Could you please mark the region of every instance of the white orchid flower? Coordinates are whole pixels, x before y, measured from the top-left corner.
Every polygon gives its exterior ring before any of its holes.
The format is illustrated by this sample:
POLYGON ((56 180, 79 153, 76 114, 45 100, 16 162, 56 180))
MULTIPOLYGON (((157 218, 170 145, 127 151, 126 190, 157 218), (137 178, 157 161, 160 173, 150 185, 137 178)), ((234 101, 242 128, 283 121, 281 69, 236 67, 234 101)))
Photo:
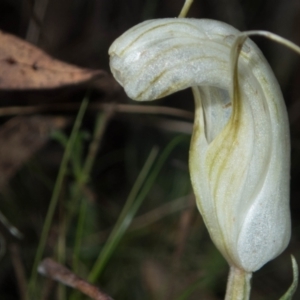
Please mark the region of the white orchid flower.
POLYGON ((249 274, 247 281, 250 281, 250 274, 281 253, 286 247, 290 239, 291 226, 289 204, 290 143, 286 109, 280 89, 271 69, 257 46, 249 39, 240 43, 237 38, 241 33, 230 25, 212 20, 180 19, 162 19, 146 21, 129 30, 115 41, 109 49, 111 70, 115 78, 124 88, 129 97, 139 101, 154 100, 192 86, 195 102, 195 118, 189 161, 191 179, 198 206, 213 241, 233 269, 249 274), (240 54, 236 53, 244 42, 240 54))

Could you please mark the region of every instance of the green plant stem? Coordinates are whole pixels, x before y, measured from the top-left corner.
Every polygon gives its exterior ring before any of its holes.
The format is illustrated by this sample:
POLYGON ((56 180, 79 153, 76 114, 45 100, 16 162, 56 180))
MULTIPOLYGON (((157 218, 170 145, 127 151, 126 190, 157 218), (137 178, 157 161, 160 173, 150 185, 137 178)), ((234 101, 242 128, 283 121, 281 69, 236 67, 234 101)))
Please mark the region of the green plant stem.
POLYGON ((187 14, 189 10, 191 5, 192 5, 193 1, 194 0, 185 0, 185 2, 179 15, 179 18, 183 18, 186 17, 187 14))
MULTIPOLYGON (((57 261, 61 264, 65 265, 66 255, 66 220, 64 214, 63 203, 60 203, 59 208, 60 212, 59 215, 59 228, 58 239, 56 247, 57 254, 56 252, 57 261)), ((58 286, 57 293, 57 299, 60 300, 65 300, 66 298, 66 286, 61 284, 58 286)), ((62 196, 60 199, 62 200, 62 196)))
POLYGON ((227 287, 225 300, 249 300, 250 296, 251 285, 251 281, 252 273, 249 273, 239 269, 235 267, 231 267, 227 284, 227 287))
POLYGON ((79 259, 81 243, 83 234, 87 211, 87 201, 84 201, 84 199, 82 199, 80 207, 79 215, 77 225, 75 240, 73 253, 73 257, 72 268, 74 273, 77 273, 78 271, 79 259))
MULTIPOLYGON (((85 97, 82 103, 77 116, 69 139, 64 153, 58 174, 52 195, 47 213, 43 227, 33 266, 29 283, 29 291, 30 295, 34 293, 34 289, 36 288, 37 270, 38 265, 41 260, 45 247, 48 235, 51 225, 53 217, 57 204, 63 181, 65 175, 67 170, 67 166, 71 155, 72 150, 77 134, 82 122, 83 117, 87 108, 89 102, 88 97, 85 97)), ((31 297, 32 300, 35 297, 31 297)))
POLYGON ((291 257, 292 261, 293 275, 293 281, 291 285, 287 291, 279 300, 291 300, 296 291, 298 286, 298 282, 299 272, 297 262, 293 255, 291 257))
MULTIPOLYGON (((86 159, 80 175, 77 181, 74 194, 74 198, 72 202, 74 203, 73 208, 80 206, 79 217, 76 231, 76 235, 74 247, 73 258, 73 270, 75 273, 78 271, 79 255, 85 220, 87 208, 87 204, 85 200, 82 196, 82 190, 84 185, 88 182, 100 144, 108 121, 110 117, 110 115, 107 111, 98 113, 96 121, 95 128, 92 141, 91 141, 86 159)), ((69 223, 74 213, 74 208, 69 215, 69 223)))
POLYGON ((128 197, 125 205, 108 239, 98 257, 88 277, 88 282, 94 283, 99 277, 110 257, 127 229, 131 223, 132 220, 146 196, 149 192, 163 165, 174 148, 186 138, 185 136, 178 136, 171 141, 160 156, 151 173, 145 182, 145 180, 155 159, 157 154, 157 150, 153 149, 150 154, 132 189, 128 197))
POLYGON ((112 253, 115 248, 126 230, 130 223, 130 219, 127 217, 140 189, 144 182, 155 160, 157 155, 158 149, 153 148, 140 173, 128 197, 116 224, 113 229, 108 239, 98 257, 88 277, 88 282, 94 283, 100 275, 112 253))
POLYGON ((88 154, 84 164, 83 171, 84 178, 87 178, 86 180, 87 180, 90 174, 93 166, 94 164, 95 158, 97 153, 103 136, 106 128, 106 126, 110 118, 110 114, 107 111, 98 113, 96 121, 95 129, 92 142, 90 144, 88 154))

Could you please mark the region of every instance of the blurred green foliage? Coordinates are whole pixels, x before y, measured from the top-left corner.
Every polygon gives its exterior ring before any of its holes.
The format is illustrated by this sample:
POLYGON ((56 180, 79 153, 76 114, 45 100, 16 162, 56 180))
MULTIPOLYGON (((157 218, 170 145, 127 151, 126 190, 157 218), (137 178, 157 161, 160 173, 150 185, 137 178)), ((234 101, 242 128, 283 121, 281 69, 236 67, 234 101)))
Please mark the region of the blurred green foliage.
MULTIPOLYGON (((175 129, 173 121, 184 121, 179 117, 132 114, 109 114, 88 110, 76 130, 68 162, 61 178, 61 185, 48 233, 44 235, 45 248, 42 252, 42 257, 52 257, 68 267, 83 278, 89 278, 117 300, 136 299, 203 299, 212 300, 223 299, 226 283, 228 267, 210 240, 194 202, 189 179, 188 167, 189 135, 181 122, 175 129), (91 146, 99 147, 98 151, 91 155, 91 146)), ((36 17, 40 35, 36 44, 55 57, 84 67, 108 69, 108 48, 112 41, 124 31, 137 23, 149 18, 174 17, 179 13, 183 1, 99 0, 49 0, 43 17, 32 14, 33 0, 0 0, 0 28, 25 38, 30 20, 36 17)), ((26 281, 29 280, 49 205, 63 156, 66 150, 73 124, 64 130, 55 133, 47 145, 29 160, 0 193, 0 210, 10 223, 21 231, 24 239, 18 239, 11 235, 5 226, 0 222, 0 246, 4 253, 0 261, 0 299, 25 299, 15 272, 20 267, 24 268, 26 281), (13 264, 14 253, 10 250, 12 245, 18 245, 21 263, 18 267, 13 264)), ((278 299, 287 289, 292 277, 289 253, 293 253, 299 262, 299 226, 300 206, 298 202, 300 166, 299 162, 300 114, 299 106, 300 84, 299 59, 287 50, 268 42, 257 39, 258 43, 266 55, 277 75, 287 102, 291 122, 292 142, 292 177, 291 203, 293 219, 293 236, 289 247, 283 255, 254 274, 252 300, 278 299)), ((273 31, 300 44, 299 25, 300 6, 297 0, 264 0, 224 1, 196 0, 189 16, 219 19, 242 29, 263 29, 273 31)), ((86 91, 86 87, 58 89, 54 91, 0 92, 0 106, 31 105, 47 103, 81 103, 86 91)), ((85 299, 82 295, 62 286, 54 285, 38 274, 32 288, 30 299, 85 299)), ((186 110, 193 111, 192 97, 188 90, 162 100, 155 105, 171 106, 186 110)), ((121 91, 112 96, 107 90, 93 90, 89 98, 91 103, 111 102, 133 104, 121 91)), ((65 117, 76 119, 74 111, 59 113, 65 117)), ((1 123, 5 122, 9 117, 3 117, 1 123)), ((300 297, 299 290, 294 299, 300 297)), ((58 114, 50 111, 46 114, 58 114)))

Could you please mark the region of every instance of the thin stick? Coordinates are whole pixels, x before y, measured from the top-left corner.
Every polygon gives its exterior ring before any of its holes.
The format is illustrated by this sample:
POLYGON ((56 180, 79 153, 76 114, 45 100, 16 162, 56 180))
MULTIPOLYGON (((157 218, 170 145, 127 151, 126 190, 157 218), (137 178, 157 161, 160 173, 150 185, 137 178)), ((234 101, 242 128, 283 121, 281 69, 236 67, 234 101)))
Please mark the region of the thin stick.
POLYGON ((50 258, 45 258, 40 264, 38 268, 38 272, 43 275, 59 282, 65 285, 76 289, 86 295, 95 300, 113 300, 112 298, 103 292, 97 287, 91 284, 79 277, 68 269, 62 265, 56 262, 50 258))
POLYGON ((175 250, 173 254, 171 266, 171 274, 169 279, 168 286, 167 299, 175 299, 174 288, 176 284, 176 280, 180 274, 181 264, 181 259, 190 233, 190 229, 194 215, 196 202, 193 195, 188 197, 190 198, 186 198, 187 205, 187 209, 183 210, 179 218, 177 233, 177 240, 175 246, 175 250))
MULTIPOLYGON (((113 112, 120 113, 130 113, 151 114, 155 114, 166 115, 189 119, 193 120, 194 114, 191 112, 185 110, 168 107, 161 106, 135 105, 108 103, 91 103, 88 108, 88 110, 109 110, 113 112)), ((0 116, 21 115, 26 115, 46 112, 53 111, 57 111, 59 112, 76 110, 80 107, 80 103, 64 103, 60 104, 51 104, 32 106, 22 106, 4 107, 0 108, 0 116)))
MULTIPOLYGON (((1 211, 0 212, 0 223, 2 223, 8 230, 12 235, 19 239, 21 239, 23 238, 23 234, 14 226, 10 223, 8 219, 3 215, 1 211)), ((1 252, 0 255, 1 257, 1 252)))
POLYGON ((172 214, 175 213, 179 212, 181 210, 189 210, 194 208, 195 204, 194 194, 190 195, 188 195, 172 201, 166 203, 154 209, 135 218, 129 228, 129 231, 137 230, 145 227, 157 222, 163 218, 172 214), (192 201, 189 201, 190 198, 192 198, 192 201))
POLYGON ((42 288, 41 295, 41 300, 49 300, 51 296, 55 290, 56 285, 57 283, 51 279, 49 277, 48 280, 45 281, 42 288))
POLYGON ((181 18, 187 17, 186 16, 189 10, 191 5, 192 5, 193 1, 194 0, 185 0, 184 6, 183 7, 178 17, 181 18))
POLYGON ((28 300, 26 291, 27 289, 27 283, 26 279, 24 266, 21 259, 20 254, 19 247, 17 244, 13 244, 9 247, 12 264, 15 272, 15 273, 19 290, 20 299, 23 300, 28 300))
MULTIPOLYGON (((149 226, 154 223, 159 221, 164 218, 170 215, 180 212, 181 210, 188 209, 195 206, 194 194, 188 195, 166 203, 152 210, 138 216, 133 219, 131 224, 128 229, 128 233, 136 230, 140 230, 145 227, 149 226), (190 198, 193 197, 193 202, 189 203, 186 198, 190 198)), ((110 232, 111 232, 112 228, 109 228, 90 235, 84 239, 83 244, 91 244, 105 241, 110 232)))

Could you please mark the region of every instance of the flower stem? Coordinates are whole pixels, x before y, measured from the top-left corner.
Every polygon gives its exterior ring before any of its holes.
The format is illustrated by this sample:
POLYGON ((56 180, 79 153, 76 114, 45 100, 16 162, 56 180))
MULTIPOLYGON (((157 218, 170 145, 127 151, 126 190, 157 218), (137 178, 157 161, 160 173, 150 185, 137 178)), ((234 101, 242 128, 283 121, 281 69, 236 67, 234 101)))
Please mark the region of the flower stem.
POLYGON ((191 5, 192 5, 193 1, 194 0, 185 0, 185 2, 179 15, 179 18, 183 18, 186 17, 187 14, 189 10, 191 5))
POLYGON ((250 279, 251 281, 252 274, 245 271, 239 269, 235 267, 231 267, 227 284, 227 287, 225 300, 249 300, 250 296, 251 284, 250 279))

